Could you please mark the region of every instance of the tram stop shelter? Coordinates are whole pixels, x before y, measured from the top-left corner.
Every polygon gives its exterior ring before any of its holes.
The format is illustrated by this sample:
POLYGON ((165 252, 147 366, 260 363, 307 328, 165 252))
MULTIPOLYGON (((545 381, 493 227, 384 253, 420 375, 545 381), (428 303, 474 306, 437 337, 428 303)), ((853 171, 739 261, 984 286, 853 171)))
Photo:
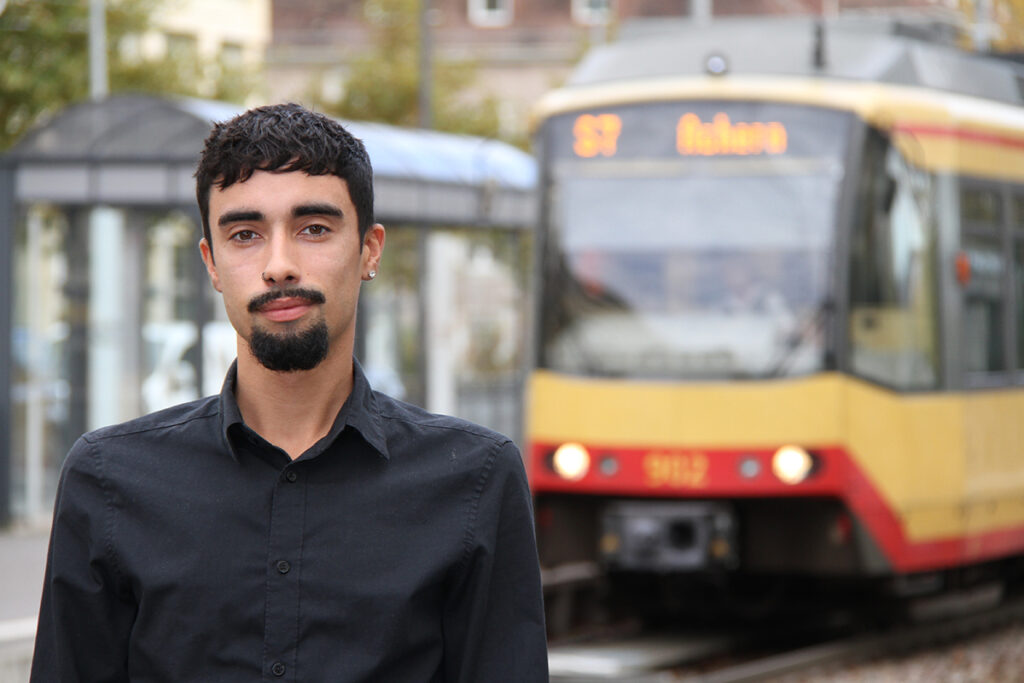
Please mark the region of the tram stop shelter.
MULTIPOLYGON (((85 431, 216 392, 235 353, 235 337, 201 263, 197 246, 201 231, 192 173, 212 122, 229 119, 243 108, 220 102, 135 95, 120 95, 68 107, 31 132, 0 159, 0 269, 7 281, 0 299, 0 387, 0 457, 0 524, 11 519, 46 519, 62 461, 75 439, 85 431)), ((518 436, 527 326, 527 232, 535 218, 536 170, 532 157, 504 142, 352 121, 345 126, 366 144, 375 172, 375 218, 389 230, 379 278, 363 287, 356 352, 374 387, 438 411, 459 414, 518 436)))

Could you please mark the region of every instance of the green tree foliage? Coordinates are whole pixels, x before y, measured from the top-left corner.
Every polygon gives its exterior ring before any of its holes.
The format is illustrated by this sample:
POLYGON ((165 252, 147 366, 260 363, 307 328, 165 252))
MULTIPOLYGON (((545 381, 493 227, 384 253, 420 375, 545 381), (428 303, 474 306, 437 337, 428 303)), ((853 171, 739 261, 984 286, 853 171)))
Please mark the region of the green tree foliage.
MULTIPOLYGON (((89 96, 89 0, 10 0, 0 18, 0 151, 6 149, 24 134, 39 118, 89 96)), ((161 0, 106 0, 108 73, 111 92, 134 92, 205 96, 240 101, 254 88, 254 77, 238 68, 229 68, 225 65, 203 63, 197 54, 167 54, 159 59, 143 59, 133 47, 150 26, 150 18, 161 0)))
MULTIPOLYGON (((354 120, 378 121, 403 126, 418 125, 419 43, 419 0, 367 0, 364 9, 368 22, 374 27, 375 38, 373 48, 350 63, 343 95, 337 101, 325 101, 316 86, 309 97, 316 106, 327 113, 354 120)), ((431 117, 434 129, 492 137, 499 135, 498 103, 494 97, 481 97, 472 93, 471 88, 476 78, 476 65, 470 62, 453 62, 434 58, 433 65, 431 117)))

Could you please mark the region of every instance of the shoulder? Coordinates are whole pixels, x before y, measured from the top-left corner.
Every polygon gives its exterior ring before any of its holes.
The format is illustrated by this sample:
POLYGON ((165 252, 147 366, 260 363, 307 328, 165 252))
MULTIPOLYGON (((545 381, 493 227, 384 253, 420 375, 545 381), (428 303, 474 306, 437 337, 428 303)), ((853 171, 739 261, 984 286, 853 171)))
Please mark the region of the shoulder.
POLYGON ((524 466, 519 450, 510 438, 494 430, 461 418, 434 413, 377 392, 375 396, 378 415, 392 462, 414 462, 443 476, 463 474, 471 479, 463 484, 476 489, 493 484, 495 478, 504 479, 511 475, 517 479, 524 466))
POLYGON ((374 392, 379 415, 389 436, 396 430, 404 434, 417 433, 426 439, 439 438, 498 448, 512 442, 507 436, 481 425, 456 417, 433 413, 414 405, 399 400, 378 392, 374 392))
POLYGON ((169 431, 178 431, 205 420, 216 419, 219 415, 219 396, 212 396, 171 407, 124 422, 104 427, 87 433, 82 436, 79 443, 98 445, 108 442, 125 439, 152 437, 159 438, 163 436, 169 431))

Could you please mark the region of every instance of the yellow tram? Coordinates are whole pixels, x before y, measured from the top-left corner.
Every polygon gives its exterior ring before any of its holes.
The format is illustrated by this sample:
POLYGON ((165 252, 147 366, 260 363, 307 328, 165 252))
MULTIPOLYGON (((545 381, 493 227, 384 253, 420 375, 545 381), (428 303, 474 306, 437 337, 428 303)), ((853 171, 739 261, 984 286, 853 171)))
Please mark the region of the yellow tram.
POLYGON ((1024 75, 1008 63, 961 52, 896 23, 722 22, 698 29, 619 41, 592 51, 565 88, 550 93, 539 105, 536 140, 545 191, 539 237, 537 361, 528 392, 526 447, 542 564, 592 563, 613 577, 790 577, 898 579, 908 591, 937 589, 981 568, 999 569, 1024 553, 1024 75))

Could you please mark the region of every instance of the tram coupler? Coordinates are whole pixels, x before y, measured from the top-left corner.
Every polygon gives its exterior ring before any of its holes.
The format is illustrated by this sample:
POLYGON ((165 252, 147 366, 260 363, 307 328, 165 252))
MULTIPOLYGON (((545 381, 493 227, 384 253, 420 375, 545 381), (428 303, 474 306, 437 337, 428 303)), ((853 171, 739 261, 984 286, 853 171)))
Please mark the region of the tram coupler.
POLYGON ((602 561, 610 570, 665 572, 736 568, 738 564, 737 526, 735 513, 730 504, 715 502, 676 501, 617 501, 610 504, 603 510, 599 551, 602 561))

